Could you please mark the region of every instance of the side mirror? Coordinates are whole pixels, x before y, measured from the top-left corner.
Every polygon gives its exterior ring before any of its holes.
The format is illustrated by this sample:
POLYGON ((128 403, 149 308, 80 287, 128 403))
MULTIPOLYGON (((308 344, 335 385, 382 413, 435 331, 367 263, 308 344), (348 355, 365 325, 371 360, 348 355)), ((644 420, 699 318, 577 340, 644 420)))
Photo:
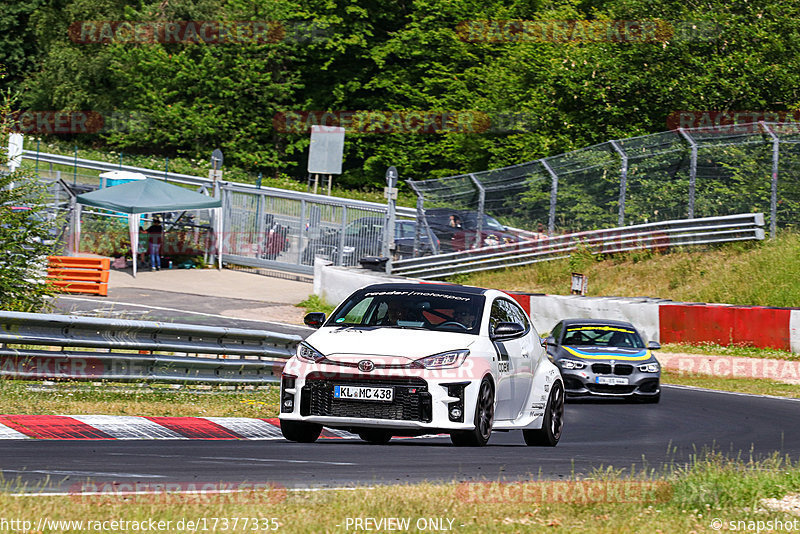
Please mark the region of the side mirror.
POLYGON ((491 339, 496 340, 502 340, 517 337, 525 332, 525 327, 520 324, 512 322, 500 322, 495 328, 491 336, 491 339))
POLYGON ((304 318, 304 323, 308 326, 314 328, 320 328, 324 323, 326 319, 326 314, 321 312, 312 312, 307 314, 304 318))
POLYGON ((661 346, 659 342, 653 341, 649 341, 651 342, 648 342, 647 348, 651 350, 656 350, 661 349, 661 346))
POLYGON ((546 348, 550 346, 555 346, 556 342, 555 337, 551 336, 549 336, 545 338, 542 338, 542 346, 546 348))

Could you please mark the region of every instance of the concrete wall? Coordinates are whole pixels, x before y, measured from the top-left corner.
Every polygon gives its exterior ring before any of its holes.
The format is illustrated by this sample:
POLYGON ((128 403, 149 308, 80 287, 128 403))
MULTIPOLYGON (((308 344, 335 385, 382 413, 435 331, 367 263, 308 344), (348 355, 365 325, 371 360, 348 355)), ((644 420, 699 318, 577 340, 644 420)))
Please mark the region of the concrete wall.
MULTIPOLYGON (((594 318, 629 321, 639 329, 646 341, 699 343, 710 342, 724 345, 738 343, 760 347, 773 347, 800 353, 800 309, 731 306, 715 304, 679 303, 663 299, 647 298, 592 297, 510 293, 528 312, 538 333, 549 332, 558 321, 568 318, 594 318)), ((369 284, 391 282, 413 282, 417 280, 390 276, 370 270, 336 267, 318 259, 315 263, 314 292, 330 304, 338 304, 354 291, 369 284)))
POLYGON ((659 316, 658 309, 662 299, 636 298, 594 297, 547 295, 531 295, 530 299, 531 307, 530 314, 536 328, 540 333, 549 332, 559 320, 570 318, 598 318, 627 321, 631 323, 637 327, 646 341, 660 341, 659 316))

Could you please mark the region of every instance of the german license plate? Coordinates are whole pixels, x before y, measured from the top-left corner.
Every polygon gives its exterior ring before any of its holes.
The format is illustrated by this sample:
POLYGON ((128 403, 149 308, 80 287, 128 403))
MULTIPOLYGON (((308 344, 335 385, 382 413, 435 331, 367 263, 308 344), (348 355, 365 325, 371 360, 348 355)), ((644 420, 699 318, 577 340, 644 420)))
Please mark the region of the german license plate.
POLYGON ((599 384, 612 385, 628 385, 629 381, 628 378, 618 377, 611 377, 599 376, 595 378, 595 382, 599 384))
POLYGON ((351 400, 387 402, 393 402, 393 388, 392 388, 334 385, 334 398, 338 399, 351 400))

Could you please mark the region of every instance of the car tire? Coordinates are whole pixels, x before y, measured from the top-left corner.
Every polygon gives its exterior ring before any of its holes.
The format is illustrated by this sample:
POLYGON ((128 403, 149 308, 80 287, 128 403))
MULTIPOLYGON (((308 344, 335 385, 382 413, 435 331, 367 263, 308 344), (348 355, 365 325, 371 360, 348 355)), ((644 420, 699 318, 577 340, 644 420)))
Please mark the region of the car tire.
POLYGON ((548 400, 541 429, 529 430, 523 430, 523 435, 526 445, 531 446, 546 446, 553 447, 559 442, 563 428, 564 406, 564 401, 565 397, 563 385, 560 381, 556 381, 552 386, 548 400))
POLYGON ((456 431, 451 433, 451 440, 454 445, 459 446, 482 446, 486 445, 491 435, 494 418, 494 390, 491 381, 485 377, 482 381, 478 392, 474 420, 475 429, 468 431, 456 431))
POLYGON ((358 432, 359 437, 363 440, 371 444, 379 445, 386 444, 392 439, 393 435, 389 432, 381 430, 375 429, 365 429, 358 432))
POLYGON ((636 402, 646 404, 655 404, 659 403, 660 399, 660 392, 654 395, 643 396, 645 395, 636 396, 635 398, 636 402))
POLYGON ((287 440, 302 443, 312 443, 316 441, 320 435, 322 430, 322 425, 297 421, 286 420, 280 422, 281 431, 283 435, 287 440))

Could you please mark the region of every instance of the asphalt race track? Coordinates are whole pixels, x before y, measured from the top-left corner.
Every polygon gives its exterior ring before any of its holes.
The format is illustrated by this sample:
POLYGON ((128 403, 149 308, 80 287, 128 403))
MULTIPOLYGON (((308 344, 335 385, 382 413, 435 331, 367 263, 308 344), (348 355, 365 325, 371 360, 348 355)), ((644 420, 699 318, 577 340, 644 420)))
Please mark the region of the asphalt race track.
MULTIPOLYGON (((621 469, 662 468, 686 462, 706 448, 736 458, 764 457, 776 452, 796 460, 800 457, 800 400, 779 399, 665 386, 660 405, 645 405, 616 402, 574 402, 567 404, 565 428, 560 444, 554 448, 525 447, 520 432, 494 433, 487 448, 454 448, 447 437, 420 439, 394 439, 387 445, 370 445, 359 440, 321 440, 314 444, 298 444, 282 440, 246 441, 157 440, 153 441, 88 441, 0 440, 0 467, 4 481, 19 490, 74 491, 88 481, 98 483, 115 481, 121 484, 212 483, 279 484, 290 488, 331 487, 435 481, 508 480, 566 477, 590 473, 593 469, 611 466, 621 469)), ((117 302, 99 299, 69 299, 56 303, 62 313, 276 330, 306 336, 311 331, 307 328, 235 319, 215 314, 216 310, 264 306, 261 302, 162 293, 160 301, 140 299, 132 290, 117 302)))
POLYGON ((659 405, 643 405, 612 402, 568 403, 563 440, 554 448, 525 447, 520 432, 494 433, 487 448, 455 448, 447 438, 415 439, 395 439, 387 445, 370 445, 358 440, 322 440, 314 444, 294 444, 283 440, 255 441, 83 441, 0 440, 0 465, 5 481, 24 490, 74 491, 87 481, 150 484, 183 483, 270 483, 292 488, 331 487, 435 481, 512 480, 536 478, 558 478, 590 473, 593 469, 608 466, 630 470, 631 466, 657 468, 682 463, 707 447, 732 457, 762 457, 777 451, 794 459, 800 458, 800 401, 759 397, 671 387, 666 387, 659 405))

